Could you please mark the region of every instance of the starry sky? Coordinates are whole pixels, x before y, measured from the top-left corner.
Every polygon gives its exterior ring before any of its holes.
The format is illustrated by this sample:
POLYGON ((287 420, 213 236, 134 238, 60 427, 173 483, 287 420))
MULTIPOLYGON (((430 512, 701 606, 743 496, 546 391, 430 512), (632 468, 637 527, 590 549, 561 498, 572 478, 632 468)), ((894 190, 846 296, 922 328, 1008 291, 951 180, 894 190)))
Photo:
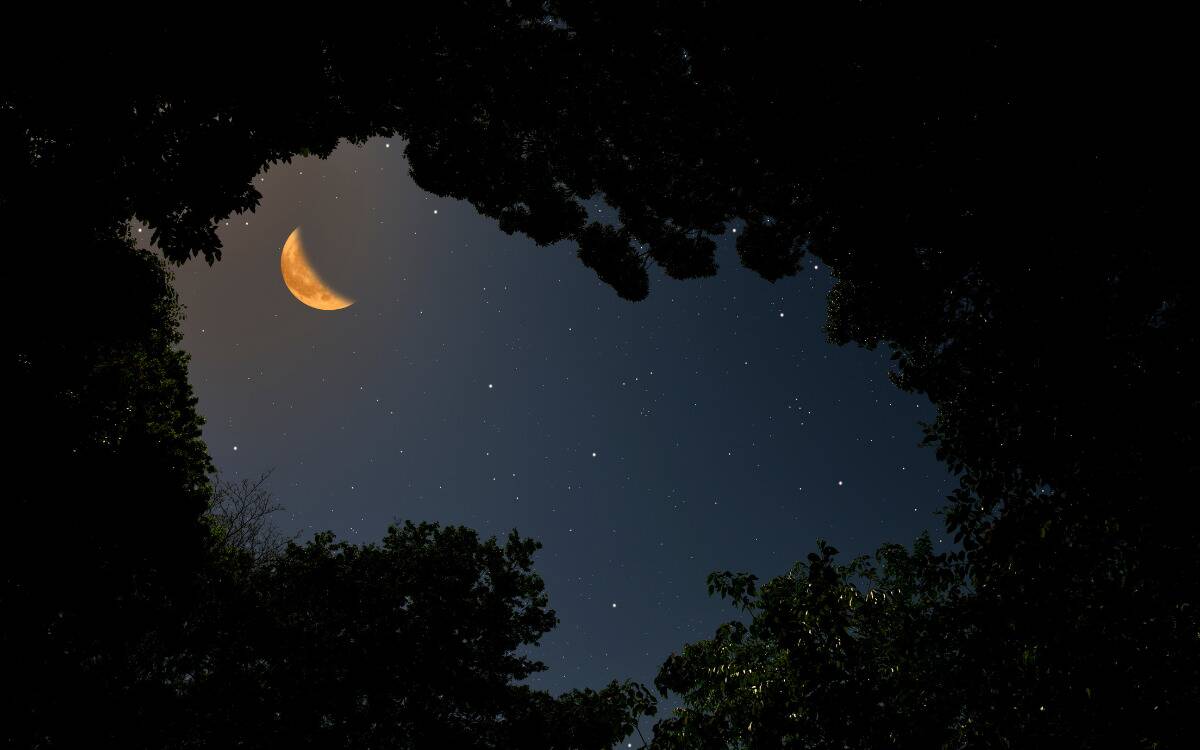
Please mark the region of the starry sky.
MULTIPOLYGON (((269 485, 285 509, 275 519, 283 531, 329 529, 352 543, 378 540, 392 521, 407 519, 469 525, 488 537, 515 529, 544 543, 535 561, 561 622, 534 653, 551 668, 531 681, 555 693, 629 677, 650 685, 663 658, 735 616, 728 604, 708 597, 704 579, 712 570, 749 570, 764 579, 781 574, 825 537, 846 555, 870 552, 885 540, 907 543, 926 528, 939 540, 942 520, 933 514, 952 485, 946 471, 920 443, 919 421, 935 416, 927 399, 901 393, 887 381, 887 353, 831 346, 821 330, 829 274, 810 263, 801 276, 771 284, 739 266, 730 232, 719 241, 720 274, 708 280, 675 281, 652 272, 651 297, 637 304, 622 300, 577 260, 573 246, 538 247, 525 236, 505 234, 468 204, 426 194, 410 180, 401 141, 377 139, 360 146, 344 144, 327 160, 309 158, 274 167, 259 177, 262 206, 221 228, 225 258, 211 267, 196 259, 177 270, 176 286, 187 311, 184 343, 213 461, 226 478, 254 477, 273 469, 269 485), (280 247, 298 225, 312 264, 333 288, 358 301, 345 311, 323 312, 304 307, 283 286, 279 264, 280 247)), ((603 218, 599 200, 588 209, 603 218)))

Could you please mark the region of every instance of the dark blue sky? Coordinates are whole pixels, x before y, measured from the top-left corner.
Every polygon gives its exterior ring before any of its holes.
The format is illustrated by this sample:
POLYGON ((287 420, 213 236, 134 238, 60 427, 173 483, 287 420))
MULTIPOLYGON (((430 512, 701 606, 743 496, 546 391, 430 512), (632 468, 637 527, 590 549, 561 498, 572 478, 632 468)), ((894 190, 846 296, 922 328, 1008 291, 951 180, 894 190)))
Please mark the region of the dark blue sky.
POLYGON ((536 562, 562 623, 536 652, 551 668, 535 682, 555 692, 630 677, 650 684, 662 659, 688 641, 706 637, 734 611, 706 595, 705 576, 714 569, 749 570, 764 578, 783 573, 823 536, 848 555, 868 552, 884 541, 910 542, 924 528, 940 538, 939 506, 951 483, 930 450, 919 448, 919 420, 934 417, 927 400, 902 394, 887 381, 887 353, 830 346, 821 331, 829 275, 810 264, 800 277, 771 284, 739 266, 731 241, 722 242, 719 276, 698 282, 654 277, 648 301, 623 302, 576 259, 573 246, 537 247, 524 236, 507 236, 468 205, 427 195, 410 181, 400 142, 377 140, 360 147, 344 145, 328 161, 309 159, 274 168, 261 177, 262 207, 224 227, 225 258, 212 268, 195 260, 178 271, 177 286, 187 309, 184 341, 214 463, 227 477, 253 476, 272 468, 271 487, 287 510, 277 518, 283 529, 331 530, 350 542, 376 541, 395 518, 465 524, 489 536, 515 529, 544 543, 536 562), (293 227, 302 226, 311 261, 331 285, 358 302, 340 313, 311 310, 292 298, 279 277, 279 250, 293 227))

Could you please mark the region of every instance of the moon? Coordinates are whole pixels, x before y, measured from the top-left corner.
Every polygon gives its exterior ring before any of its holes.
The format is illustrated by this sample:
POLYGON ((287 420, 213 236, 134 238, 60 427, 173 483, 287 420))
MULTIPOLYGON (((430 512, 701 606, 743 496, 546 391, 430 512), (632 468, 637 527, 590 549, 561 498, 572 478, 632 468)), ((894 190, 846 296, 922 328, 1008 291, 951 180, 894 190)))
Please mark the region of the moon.
POLYGON ((280 260, 280 267, 284 283, 293 296, 305 305, 316 309, 330 311, 343 309, 352 305, 355 301, 339 294, 328 286, 312 267, 304 250, 299 226, 292 231, 283 247, 280 260))

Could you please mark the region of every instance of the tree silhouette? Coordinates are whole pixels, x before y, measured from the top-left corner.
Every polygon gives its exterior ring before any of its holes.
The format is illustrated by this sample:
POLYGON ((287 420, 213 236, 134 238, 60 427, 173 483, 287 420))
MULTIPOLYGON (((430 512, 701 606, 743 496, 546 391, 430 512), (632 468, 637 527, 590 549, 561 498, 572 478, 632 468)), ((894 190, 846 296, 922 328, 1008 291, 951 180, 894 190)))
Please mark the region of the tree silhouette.
POLYGON ((896 544, 880 548, 875 566, 864 556, 843 565, 834 561, 837 550, 823 543, 789 573, 758 587, 754 576, 726 573, 710 575, 708 587, 753 616, 750 624, 736 620, 720 627, 712 639, 689 645, 663 665, 656 683, 663 692, 683 695, 684 706, 655 726, 654 748, 729 747, 778 747, 915 748, 972 746, 995 736, 996 727, 980 722, 981 712, 971 687, 975 675, 961 662, 973 635, 960 613, 966 592, 940 556, 934 554, 928 536, 921 537, 911 552, 896 544))
MULTIPOLYGON (((90 428, 64 406, 90 381, 94 358, 144 344, 111 337, 108 321, 143 315, 152 305, 113 297, 137 271, 123 238, 128 218, 145 220, 167 259, 218 258, 217 221, 256 206, 255 174, 297 154, 327 155, 341 138, 402 137, 414 179, 428 191, 469 201, 506 231, 525 233, 540 244, 574 241, 582 262, 629 300, 647 296, 653 267, 681 279, 715 272, 715 239, 737 221, 740 260, 770 281, 796 274, 809 254, 835 274, 826 327, 832 341, 891 349, 897 386, 930 396, 938 410, 927 439, 961 482, 947 503, 946 522, 963 549, 945 562, 972 590, 970 611, 952 614, 986 633, 963 656, 981 692, 1017 697, 986 714, 999 742, 1101 744, 1110 737, 1167 744, 1197 701, 1200 538, 1185 518, 1198 468, 1195 435, 1200 329, 1193 293, 1196 255, 1178 251, 1184 196, 1165 177, 1182 153, 1184 48, 1165 24, 1149 32, 1127 18, 1086 31, 1057 29, 1048 17, 1015 33, 968 21, 950 35, 941 16, 879 3, 810 3, 794 18, 769 18, 724 1, 688 7, 665 1, 639 4, 636 24, 619 6, 597 2, 438 6, 423 23, 359 34, 294 35, 287 56, 265 56, 256 72, 269 86, 246 83, 244 61, 164 28, 143 46, 111 45, 101 33, 69 41, 82 63, 55 71, 16 39, 0 53, 6 69, 29 71, 0 83, 0 217, 16 234, 19 309, 53 308, 16 336, 14 367, 23 376, 17 422, 29 437, 16 459, 34 470, 15 493, 29 528, 46 528, 51 520, 34 500, 50 470, 77 482, 54 492, 85 512, 77 529, 89 529, 88 490, 118 475, 107 458, 139 443, 124 437, 119 452, 90 428), (587 221, 583 204, 598 196, 618 211, 617 227, 587 221)), ((182 372, 176 364, 166 422, 175 441, 143 440, 154 459, 143 498, 171 499, 161 539, 192 538, 203 459, 187 469, 164 445, 189 446, 182 372)), ((169 570, 179 549, 125 546, 125 525, 100 523, 107 534, 78 531, 83 549, 110 548, 138 562, 99 570, 169 570)), ((22 587, 36 550, 17 545, 5 599, 47 596, 22 587)), ((34 633, 59 610, 44 601, 31 609, 34 633)), ((985 706, 964 686, 961 704, 985 706)), ((88 396, 86 412, 110 400, 88 396)))
MULTIPOLYGON (((1143 627, 1147 611, 1119 611, 1095 618, 1086 607, 1118 602, 1109 591, 1099 597, 1060 587, 1065 603, 1038 614, 1013 610, 1010 598, 975 588, 948 554, 936 554, 926 534, 909 551, 892 543, 878 549, 874 565, 864 556, 839 565, 834 548, 822 543, 790 572, 757 588, 755 576, 725 572, 709 576, 709 590, 729 599, 750 617, 720 625, 712 638, 688 645, 663 663, 655 684, 664 695, 679 694, 684 705, 655 725, 654 748, 798 747, 896 748, 1023 747, 1180 747, 1191 736, 1185 714, 1199 698, 1187 664, 1156 664, 1163 672, 1130 671, 1130 649, 1157 658, 1143 627), (1097 664, 1085 670, 1063 658, 1063 640, 1087 637, 1097 664), (1100 623, 1101 634, 1080 634, 1079 623, 1100 623), (1111 665, 1123 666, 1128 684, 1113 678, 1111 665), (1174 693, 1156 692, 1169 684, 1174 693)), ((1190 659, 1185 647, 1175 654, 1190 659)))
POLYGON ((287 543, 300 538, 301 532, 297 531, 290 537, 285 536, 271 519, 272 515, 284 509, 275 499, 267 483, 272 472, 268 470, 255 479, 244 478, 239 481, 227 480, 218 475, 212 479, 212 493, 208 511, 217 543, 249 554, 254 565, 264 565, 278 558, 286 548, 287 543))
POLYGON ((601 691, 574 691, 558 698, 514 683, 546 668, 517 651, 522 645, 534 645, 556 622, 539 577, 531 571, 533 553, 541 545, 512 533, 504 544, 481 539, 469 528, 407 523, 391 527, 380 544, 350 545, 322 532, 302 546, 290 541, 282 554, 261 565, 248 553, 212 581, 211 600, 191 627, 189 670, 181 686, 187 718, 169 747, 338 747, 587 748, 609 746, 632 731, 639 715, 654 713, 654 700, 640 685, 613 683, 601 691))
POLYGON ((19 438, 11 444, 12 475, 5 496, 6 521, 14 531, 4 545, 0 608, 6 613, 0 631, 8 680, 20 686, 2 730, 12 746, 43 747, 51 734, 75 730, 88 737, 120 737, 142 722, 151 727, 157 704, 169 698, 161 687, 167 667, 161 657, 178 634, 178 616, 187 609, 192 578, 203 563, 207 541, 199 518, 207 505, 209 461, 187 375, 187 355, 178 350, 180 308, 162 261, 123 238, 97 240, 62 273, 61 262, 37 253, 18 253, 11 264, 28 283, 14 290, 19 309, 30 311, 27 325, 14 326, 9 338, 8 381, 14 389, 8 412, 19 438))

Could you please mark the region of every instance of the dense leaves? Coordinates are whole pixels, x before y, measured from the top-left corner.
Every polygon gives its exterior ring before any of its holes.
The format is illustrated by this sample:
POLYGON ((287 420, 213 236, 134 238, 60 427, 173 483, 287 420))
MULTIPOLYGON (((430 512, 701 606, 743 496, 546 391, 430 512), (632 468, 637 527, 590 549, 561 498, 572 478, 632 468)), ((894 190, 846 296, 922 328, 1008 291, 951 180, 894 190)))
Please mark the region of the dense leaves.
POLYGON ((712 639, 693 644, 665 661, 656 684, 664 694, 681 693, 685 706, 655 727, 655 748, 795 747, 898 748, 958 747, 979 736, 975 707, 964 703, 963 688, 973 682, 962 662, 962 647, 974 634, 959 616, 964 590, 924 536, 909 551, 896 544, 880 548, 873 565, 864 556, 843 565, 835 561, 836 550, 823 543, 788 574, 772 580, 757 590, 752 576, 727 574, 710 576, 710 587, 752 614, 752 622, 734 621, 721 626, 712 639))
MULTIPOLYGON (((152 653, 170 638, 125 625, 168 601, 171 582, 195 565, 206 465, 160 268, 129 247, 126 220, 144 220, 167 259, 219 258, 218 221, 257 205, 254 176, 274 162, 376 135, 401 136, 415 180, 429 191, 469 201, 506 231, 525 233, 540 244, 573 241, 581 261, 626 299, 645 298, 655 266, 676 279, 715 273, 715 238, 736 221, 741 262, 773 281, 798 273, 809 254, 835 273, 826 328, 832 341, 891 349, 897 386, 930 396, 938 410, 927 440, 960 481, 944 516, 962 551, 920 567, 920 584, 966 594, 916 613, 879 606, 817 608, 816 634, 901 618, 849 652, 823 636, 805 659, 873 696, 872 675, 904 647, 929 675, 944 668, 939 642, 954 644, 956 678, 899 734, 880 735, 854 702, 855 690, 791 693, 778 705, 805 718, 804 736, 878 742, 1164 746, 1180 739, 1183 718, 1200 703, 1199 538, 1187 518, 1196 480, 1200 328, 1195 299, 1196 255, 1179 250, 1184 195, 1166 178, 1183 155, 1183 49, 1167 21, 1148 31, 1123 14, 1110 25, 1059 27, 1043 16, 1013 32, 939 15, 883 3, 807 3, 797 18, 776 17, 732 3, 679 4, 662 0, 627 10, 602 2, 443 5, 422 22, 352 35, 292 36, 287 55, 261 55, 250 81, 244 60, 164 28, 139 45, 113 45, 103 33, 61 42, 64 69, 25 64, 55 56, 13 40, 0 54, 6 69, 25 71, 0 83, 0 218, 15 234, 18 309, 40 312, 13 334, 9 368, 18 379, 21 477, 12 496, 19 527, 42 535, 71 517, 66 547, 81 553, 42 564, 34 535, 7 551, 5 606, 26 613, 6 630, 6 649, 46 631, 81 646, 29 651, 42 668, 20 716, 61 716, 43 691, 66 683, 127 706, 103 716, 141 715, 153 699, 74 678, 101 662, 113 685, 132 685, 153 671, 123 657, 94 662, 89 637, 152 653), (599 197, 617 211, 614 225, 590 221, 583 207, 599 197), (75 577, 76 560, 95 554, 97 563, 75 577), (116 503, 96 498, 121 486, 116 503)), ((710 745, 739 741, 744 691, 693 707, 686 741, 710 745)), ((764 586, 759 643, 774 642, 773 623, 828 598, 776 598, 764 586)), ((853 576, 893 576, 893 567, 838 569, 821 550, 803 575, 832 571, 823 591, 844 591, 853 576)), ((764 732, 799 732, 770 706, 756 714, 764 732)), ((673 689, 704 696, 694 671, 673 689)), ((756 601, 746 586, 725 589, 749 606, 756 601)))
MULTIPOLYGON (((689 645, 664 663, 656 683, 663 694, 680 693, 684 705, 655 726, 654 748, 831 747, 854 748, 1071 747, 1184 747, 1189 734, 1186 715, 1199 699, 1188 660, 1195 657, 1177 615, 1160 624, 1143 609, 1092 614, 1098 595, 1059 588, 1063 602, 1030 612, 1009 608, 1009 600, 973 588, 947 554, 934 554, 928 535, 921 537, 910 552, 895 544, 879 548, 874 565, 864 557, 839 565, 835 550, 823 544, 788 574, 772 580, 756 591, 752 575, 714 574, 709 585, 750 614, 750 623, 737 619, 719 627, 711 639, 689 645), (1082 642, 1093 647, 1091 664, 1071 663, 1082 642), (1151 669, 1130 670, 1130 661, 1137 656, 1156 660, 1151 669), (1161 661, 1165 650, 1184 663, 1161 661), (1102 628, 1100 634, 1084 632, 1083 624, 1102 628)), ((1118 595, 1103 591, 1100 606, 1118 606, 1118 595)))
POLYGON ((379 544, 350 545, 324 532, 302 546, 291 542, 281 554, 259 563, 249 551, 210 580, 212 601, 190 625, 189 671, 181 684, 186 723, 175 732, 171 747, 338 747, 587 748, 609 746, 630 732, 640 713, 653 711, 653 701, 637 686, 614 683, 601 691, 572 692, 558 698, 514 683, 546 668, 520 653, 556 624, 538 576, 531 571, 533 552, 541 545, 512 533, 505 544, 480 539, 472 529, 412 523, 391 527, 379 544))
POLYGON ((187 356, 178 350, 180 309, 161 261, 121 237, 89 237, 91 245, 65 269, 61 260, 45 253, 19 252, 9 265, 23 282, 13 288, 15 308, 28 316, 10 329, 5 367, 13 397, 9 401, 11 474, 5 496, 6 523, 12 531, 3 547, 0 639, 7 680, 20 687, 7 708, 3 731, 12 746, 40 746, 48 735, 119 736, 163 701, 161 656, 171 639, 178 610, 187 607, 188 581, 201 563, 205 543, 200 517, 207 504, 209 463, 187 374, 187 356))

